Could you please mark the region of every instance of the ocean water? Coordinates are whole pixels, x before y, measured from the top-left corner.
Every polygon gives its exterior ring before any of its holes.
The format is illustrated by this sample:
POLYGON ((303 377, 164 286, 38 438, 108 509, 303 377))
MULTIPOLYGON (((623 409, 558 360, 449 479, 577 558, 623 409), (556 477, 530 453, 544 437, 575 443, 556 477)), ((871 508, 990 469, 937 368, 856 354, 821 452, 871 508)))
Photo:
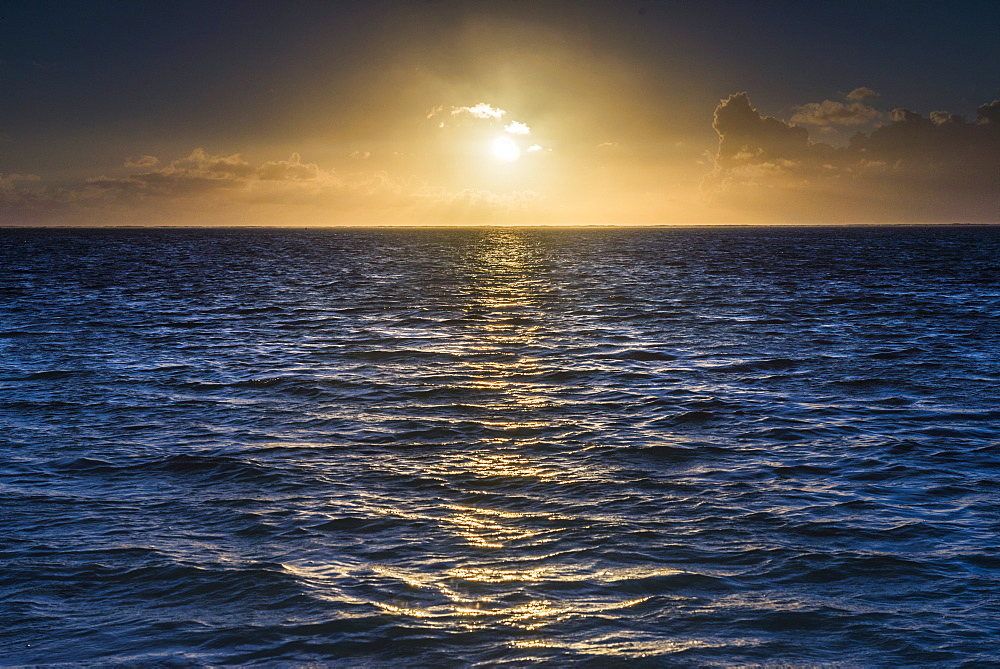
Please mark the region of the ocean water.
POLYGON ((996 666, 1000 649, 1000 227, 895 227, 885 228, 0 230, 0 664, 85 663, 179 666, 214 664, 698 666, 996 666))

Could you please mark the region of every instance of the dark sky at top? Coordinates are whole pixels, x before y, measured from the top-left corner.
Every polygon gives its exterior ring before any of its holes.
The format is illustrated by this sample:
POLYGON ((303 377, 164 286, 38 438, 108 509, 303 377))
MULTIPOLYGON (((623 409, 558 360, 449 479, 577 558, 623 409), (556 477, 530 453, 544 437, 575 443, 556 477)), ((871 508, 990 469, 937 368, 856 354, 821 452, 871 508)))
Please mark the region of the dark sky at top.
POLYGON ((346 96, 355 79, 422 44, 440 43, 459 21, 471 14, 520 19, 565 27, 586 37, 595 50, 629 51, 655 69, 659 62, 673 69, 678 52, 692 69, 713 78, 720 95, 748 89, 777 109, 865 84, 885 97, 924 113, 939 108, 968 113, 1000 84, 1000 10, 995 3, 887 2, 676 2, 539 3, 197 2, 5 2, 0 25, 0 84, 4 88, 0 120, 6 133, 40 134, 117 127, 134 132, 145 123, 159 124, 162 132, 180 132, 201 125, 213 132, 268 119, 279 101, 309 97, 308 84, 342 85, 346 96), (407 49, 393 55, 389 41, 407 49), (403 30, 411 18, 412 33, 403 30))

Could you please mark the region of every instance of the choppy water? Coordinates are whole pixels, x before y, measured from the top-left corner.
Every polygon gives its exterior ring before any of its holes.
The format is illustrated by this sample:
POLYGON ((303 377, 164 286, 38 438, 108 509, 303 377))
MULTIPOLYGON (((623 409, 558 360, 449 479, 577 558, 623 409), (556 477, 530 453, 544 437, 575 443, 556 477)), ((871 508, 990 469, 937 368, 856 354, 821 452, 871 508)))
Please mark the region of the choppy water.
POLYGON ((4 663, 104 662, 170 665, 279 662, 406 665, 567 663, 690 666, 722 664, 989 666, 1000 654, 1000 228, 265 230, 0 230, 0 656, 4 663))

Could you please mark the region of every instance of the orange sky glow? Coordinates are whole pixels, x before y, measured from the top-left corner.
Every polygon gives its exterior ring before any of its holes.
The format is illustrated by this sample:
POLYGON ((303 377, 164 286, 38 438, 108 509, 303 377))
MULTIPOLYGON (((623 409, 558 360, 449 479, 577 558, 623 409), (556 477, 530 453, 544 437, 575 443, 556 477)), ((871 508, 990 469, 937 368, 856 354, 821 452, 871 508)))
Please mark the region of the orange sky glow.
MULTIPOLYGON (((884 73, 846 66, 835 81, 785 90, 751 90, 757 80, 703 54, 692 57, 690 45, 647 30, 645 9, 625 14, 591 5, 565 15, 459 10, 456 5, 430 3, 424 8, 403 4, 367 27, 367 42, 337 55, 308 40, 278 48, 272 73, 233 92, 221 78, 195 105, 178 103, 69 126, 52 122, 44 132, 0 118, 0 225, 637 225, 795 223, 997 222, 1000 184, 1000 101, 988 102, 993 89, 986 85, 956 113, 932 110, 911 111, 884 73)), ((56 86, 51 77, 88 77, 66 61, 22 79, 18 86, 56 86)), ((158 84, 155 76, 147 86, 163 97, 194 89, 194 81, 158 84)), ((230 53, 224 39, 208 51, 214 59, 230 53)), ((130 101, 143 92, 117 89, 108 95, 130 101)), ((0 73, 18 64, 8 57, 0 73)))

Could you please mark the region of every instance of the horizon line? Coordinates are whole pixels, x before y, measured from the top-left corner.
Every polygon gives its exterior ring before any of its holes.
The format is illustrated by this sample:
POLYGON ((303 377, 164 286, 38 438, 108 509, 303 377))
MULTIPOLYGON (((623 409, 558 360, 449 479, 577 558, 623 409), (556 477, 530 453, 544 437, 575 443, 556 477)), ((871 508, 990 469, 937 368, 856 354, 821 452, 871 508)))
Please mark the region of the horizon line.
POLYGON ((458 229, 481 228, 620 228, 625 229, 708 228, 833 227, 981 227, 1000 226, 1000 220, 973 222, 882 222, 838 223, 824 222, 808 223, 804 222, 784 223, 707 223, 649 224, 583 223, 521 223, 515 224, 491 223, 437 224, 372 224, 288 225, 248 224, 220 224, 210 225, 188 224, 133 224, 83 225, 61 224, 52 225, 38 224, 0 224, 0 230, 30 229, 34 230, 53 229, 67 230, 82 229, 293 229, 297 230, 318 229, 458 229))

